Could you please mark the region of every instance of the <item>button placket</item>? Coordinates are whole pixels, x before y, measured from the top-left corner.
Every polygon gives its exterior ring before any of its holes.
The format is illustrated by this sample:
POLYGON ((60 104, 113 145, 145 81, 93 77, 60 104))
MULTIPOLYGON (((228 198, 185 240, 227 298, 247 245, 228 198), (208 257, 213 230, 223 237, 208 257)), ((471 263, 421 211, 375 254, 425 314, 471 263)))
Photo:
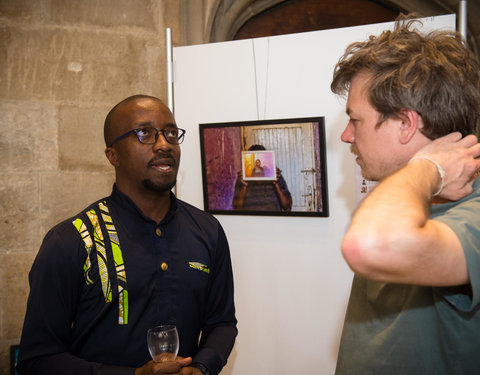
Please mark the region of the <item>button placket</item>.
MULTIPOLYGON (((161 270, 164 272, 166 272, 168 269, 168 264, 166 262, 162 262, 160 266, 161 270)), ((162 230, 158 227, 155 230, 155 235, 160 238, 161 238, 163 234, 162 230)))

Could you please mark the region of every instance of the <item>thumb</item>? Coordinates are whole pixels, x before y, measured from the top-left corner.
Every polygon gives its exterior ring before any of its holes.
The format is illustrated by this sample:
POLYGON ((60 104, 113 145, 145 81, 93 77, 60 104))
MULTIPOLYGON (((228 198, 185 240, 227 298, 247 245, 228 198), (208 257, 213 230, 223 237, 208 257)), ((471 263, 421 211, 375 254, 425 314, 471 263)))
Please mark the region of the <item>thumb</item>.
POLYGON ((184 357, 177 356, 176 360, 182 367, 187 366, 192 363, 192 358, 190 357, 182 358, 184 357))

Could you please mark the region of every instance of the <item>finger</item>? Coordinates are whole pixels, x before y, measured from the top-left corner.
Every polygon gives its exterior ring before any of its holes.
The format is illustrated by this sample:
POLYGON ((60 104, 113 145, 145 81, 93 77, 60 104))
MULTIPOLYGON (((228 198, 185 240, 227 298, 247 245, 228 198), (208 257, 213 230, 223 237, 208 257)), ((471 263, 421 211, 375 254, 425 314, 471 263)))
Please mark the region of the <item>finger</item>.
POLYGON ((166 374, 177 373, 180 371, 181 367, 180 362, 179 364, 176 360, 174 361, 168 361, 156 363, 153 367, 155 372, 164 373, 166 374))
POLYGON ((474 175, 476 178, 479 174, 480 172, 480 159, 476 158, 475 161, 475 166, 476 166, 474 175))
POLYGON ((462 189, 464 193, 463 196, 465 196, 470 195, 473 191, 473 181, 472 181, 468 183, 462 189))
POLYGON ((475 158, 479 158, 480 156, 480 143, 477 143, 470 147, 471 153, 472 151, 472 156, 475 158))
POLYGON ((460 132, 456 131, 457 132, 453 132, 439 138, 437 139, 446 142, 456 142, 462 140, 462 135, 460 132))
POLYGON ((473 188, 473 184, 475 180, 479 175, 480 172, 477 170, 470 178, 467 182, 472 184, 472 190, 473 188))
POLYGON ((187 357, 185 358, 177 356, 176 360, 182 367, 185 366, 189 365, 192 361, 192 359, 191 357, 187 357))
POLYGON ((465 137, 458 141, 460 143, 466 147, 470 147, 473 146, 478 143, 478 140, 476 136, 472 134, 466 136, 465 137))

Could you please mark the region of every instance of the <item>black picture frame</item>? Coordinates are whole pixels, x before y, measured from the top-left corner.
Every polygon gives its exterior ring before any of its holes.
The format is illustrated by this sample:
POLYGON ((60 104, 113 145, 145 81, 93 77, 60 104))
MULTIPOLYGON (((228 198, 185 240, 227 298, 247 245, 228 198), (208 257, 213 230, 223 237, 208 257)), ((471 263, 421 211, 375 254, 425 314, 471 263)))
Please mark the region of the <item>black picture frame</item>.
POLYGON ((325 138, 325 120, 323 116, 312 117, 199 124, 204 208, 208 212, 215 214, 238 215, 297 216, 329 217, 327 166, 325 138), (280 168, 279 178, 274 181, 247 181, 244 198, 240 200, 243 177, 246 171, 242 169, 242 151, 248 151, 253 144, 263 146, 265 150, 274 152, 277 172, 280 168), (292 206, 290 210, 283 210, 276 188, 275 182, 286 197, 291 196, 292 206))

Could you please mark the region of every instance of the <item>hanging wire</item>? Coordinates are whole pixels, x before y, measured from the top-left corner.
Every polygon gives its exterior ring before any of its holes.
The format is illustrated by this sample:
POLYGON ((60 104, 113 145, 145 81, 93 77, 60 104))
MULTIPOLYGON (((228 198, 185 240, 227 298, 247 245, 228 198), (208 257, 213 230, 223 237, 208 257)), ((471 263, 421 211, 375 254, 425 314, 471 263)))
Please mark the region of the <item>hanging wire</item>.
MULTIPOLYGON (((252 46, 252 52, 253 56, 254 70, 255 88, 256 100, 257 120, 261 120, 260 118, 259 91, 258 84, 257 69, 257 65, 255 45, 255 40, 251 38, 252 46)), ((266 65, 265 86, 264 103, 263 116, 262 120, 266 118, 267 103, 268 93, 269 68, 269 58, 270 40, 271 39, 267 38, 267 60, 266 65)))

